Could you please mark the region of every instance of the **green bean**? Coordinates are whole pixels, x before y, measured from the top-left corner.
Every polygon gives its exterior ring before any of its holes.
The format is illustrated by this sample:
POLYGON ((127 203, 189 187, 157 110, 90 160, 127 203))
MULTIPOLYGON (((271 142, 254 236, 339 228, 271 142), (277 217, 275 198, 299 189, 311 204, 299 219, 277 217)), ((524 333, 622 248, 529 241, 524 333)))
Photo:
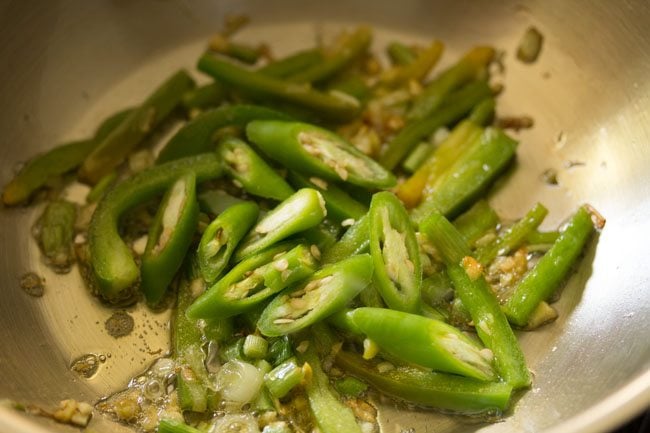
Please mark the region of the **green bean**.
POLYGON ((137 108, 124 119, 86 158, 80 168, 79 175, 81 180, 94 184, 118 166, 138 144, 154 130, 172 111, 180 102, 184 93, 194 86, 194 82, 186 72, 181 70, 168 79, 137 108))
POLYGON ((210 40, 209 49, 215 52, 248 64, 253 64, 257 62, 261 55, 262 50, 261 47, 254 47, 243 43, 235 42, 222 35, 218 34, 210 40))
POLYGON ((105 195, 99 203, 90 223, 88 235, 92 270, 101 295, 108 300, 117 300, 139 280, 139 270, 132 256, 130 249, 121 238, 118 231, 118 223, 121 216, 128 210, 156 196, 168 188, 180 175, 190 171, 196 174, 198 182, 219 177, 223 171, 221 165, 215 154, 203 154, 174 161, 148 169, 117 185, 105 195))
POLYGON ((272 396, 279 399, 287 395, 290 391, 301 383, 304 378, 304 371, 297 363, 295 359, 289 359, 273 369, 272 371, 266 374, 264 380, 266 387, 272 396))
POLYGON ((258 72, 273 78, 284 78, 296 74, 313 66, 321 62, 323 58, 322 50, 315 48, 297 52, 277 61, 272 62, 265 66, 258 69, 258 72))
POLYGON ((436 111, 426 117, 420 118, 408 123, 388 144, 379 161, 386 168, 393 169, 413 148, 419 141, 428 136, 441 127, 458 121, 480 101, 491 95, 491 91, 485 82, 478 81, 469 84, 454 94, 449 95, 445 103, 436 111))
POLYGON ((547 244, 553 244, 558 238, 560 234, 558 231, 543 232, 536 230, 534 230, 526 235, 526 240, 528 244, 534 245, 547 244))
POLYGON ((408 83, 412 81, 420 81, 424 79, 431 69, 435 66, 443 52, 444 46, 440 41, 433 41, 429 46, 417 53, 416 58, 408 64, 394 67, 383 72, 381 78, 382 83, 392 86, 408 83))
POLYGON ((58 272, 67 272, 74 261, 75 257, 73 247, 73 243, 75 232, 75 224, 77 212, 76 206, 72 203, 62 200, 49 202, 37 223, 36 237, 42 252, 46 258, 47 262, 58 272))
POLYGON ((344 98, 334 95, 326 94, 313 89, 304 84, 292 83, 266 76, 258 72, 254 72, 206 54, 199 61, 198 66, 200 70, 211 75, 216 79, 235 88, 254 99, 272 101, 289 102, 310 110, 330 120, 337 121, 345 121, 353 119, 358 113, 360 105, 356 99, 349 97, 344 98))
POLYGON ((342 92, 356 99, 361 103, 365 103, 372 95, 373 91, 371 87, 367 84, 365 79, 361 75, 349 73, 332 80, 327 88, 329 92, 342 92))
POLYGON ((520 326, 525 326, 531 314, 540 302, 549 298, 557 288, 559 284, 566 276, 571 267, 583 249, 594 228, 590 213, 582 206, 573 216, 549 251, 544 255, 530 272, 526 274, 504 306, 504 310, 510 321, 520 326))
POLYGON ((189 90, 183 94, 181 102, 182 106, 188 111, 197 110, 203 110, 217 106, 226 98, 226 91, 224 87, 221 83, 214 81, 214 82, 189 90))
POLYGON ((466 211, 457 217, 453 222, 455 227, 467 241, 470 246, 474 245, 476 241, 486 234, 488 231, 496 229, 499 222, 499 217, 486 200, 481 199, 466 211))
POLYGON ((481 264, 486 265, 493 261, 499 255, 507 255, 524 243, 528 234, 535 230, 540 225, 549 211, 541 204, 537 203, 523 218, 501 233, 494 242, 478 249, 476 253, 476 258, 481 264))
POLYGON ((435 149, 435 144, 428 141, 421 141, 409 154, 402 162, 402 167, 406 173, 412 173, 416 172, 419 167, 427 160, 430 155, 435 149))
POLYGON ((468 120, 479 126, 484 126, 489 123, 493 119, 496 103, 495 99, 492 97, 487 97, 476 105, 472 110, 468 116, 468 120))
POLYGON ((415 51, 411 48, 402 43, 397 41, 393 41, 387 45, 387 53, 392 63, 399 66, 407 65, 411 63, 416 59, 417 55, 415 51))

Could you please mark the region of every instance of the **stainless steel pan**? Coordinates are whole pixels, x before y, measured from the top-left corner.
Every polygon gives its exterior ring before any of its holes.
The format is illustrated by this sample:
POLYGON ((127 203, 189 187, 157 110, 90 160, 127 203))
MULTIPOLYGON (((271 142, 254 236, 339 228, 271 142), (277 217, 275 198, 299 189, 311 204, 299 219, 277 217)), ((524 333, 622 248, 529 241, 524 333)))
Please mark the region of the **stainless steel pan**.
MULTIPOLYGON (((180 66, 191 66, 226 12, 248 12, 255 24, 241 35, 252 40, 267 40, 285 50, 312 45, 316 31, 329 34, 346 24, 365 22, 376 26, 378 47, 393 36, 415 41, 435 37, 447 42, 446 59, 451 59, 475 43, 487 42, 506 50, 505 92, 497 107, 503 114, 528 114, 535 118, 535 129, 521 133, 518 164, 492 197, 492 204, 505 217, 519 216, 538 199, 550 207, 549 226, 554 226, 580 203, 589 201, 609 219, 606 228, 568 285, 558 306, 561 319, 538 332, 522 335, 522 343, 536 379, 532 390, 526 393, 503 423, 477 426, 458 419, 427 412, 403 414, 388 407, 381 409, 382 426, 387 433, 414 426, 417 432, 602 432, 614 427, 650 404, 650 261, 647 253, 650 225, 650 5, 642 0, 622 2, 560 1, 393 1, 222 1, 196 0, 86 1, 82 0, 35 2, 5 0, 0 3, 0 140, 0 180, 4 185, 20 162, 61 140, 86 136, 102 117, 140 100, 155 83, 180 66), (546 37, 540 60, 530 67, 512 59, 517 40, 529 23, 537 26, 546 37), (548 187, 539 178, 546 168, 558 169, 559 187, 548 187)), ((64 397, 92 401, 121 387, 167 347, 167 315, 135 308, 136 328, 132 336, 116 340, 106 334, 102 323, 112 313, 87 294, 75 272, 61 278, 51 273, 41 261, 29 231, 40 209, 1 209, 0 214, 0 396, 50 407, 64 397), (88 353, 107 356, 94 377, 85 380, 69 370, 73 359, 88 353), (18 288, 18 277, 29 270, 46 277, 46 293, 41 299, 30 298, 18 288)), ((72 428, 0 410, 0 432, 35 432, 39 424, 58 432, 72 428)), ((97 431, 119 431, 123 429, 98 419, 97 431)))

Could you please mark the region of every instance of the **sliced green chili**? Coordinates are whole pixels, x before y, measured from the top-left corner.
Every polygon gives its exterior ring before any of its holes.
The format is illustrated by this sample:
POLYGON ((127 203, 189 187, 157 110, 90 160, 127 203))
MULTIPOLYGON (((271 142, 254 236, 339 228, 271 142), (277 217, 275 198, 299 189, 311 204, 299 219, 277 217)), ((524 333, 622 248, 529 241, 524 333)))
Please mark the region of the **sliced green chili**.
POLYGON ((312 125, 298 122, 264 121, 260 120, 249 123, 246 129, 247 137, 270 157, 276 160, 289 168, 304 174, 319 176, 327 180, 336 181, 342 180, 352 184, 372 188, 385 188, 393 186, 396 181, 392 174, 339 136, 325 129, 312 125))
POLYGON ((182 159, 148 169, 117 185, 107 193, 99 203, 90 223, 88 234, 92 270, 101 295, 108 300, 117 300, 138 281, 139 271, 129 248, 120 237, 118 230, 119 219, 128 210, 152 198, 166 190, 182 175, 188 172, 195 172, 198 182, 219 177, 222 173, 222 167, 216 155, 211 153, 182 159))
POLYGON ((419 248, 409 216, 400 201, 391 192, 381 192, 374 195, 371 204, 369 213, 370 223, 370 242, 369 246, 375 267, 374 278, 375 285, 383 299, 390 308, 402 311, 417 312, 420 299, 420 291, 422 275, 419 248))
POLYGON ((226 267, 235 249, 241 240, 257 220, 259 213, 259 207, 253 202, 243 202, 231 206, 210 223, 202 235, 198 250, 198 258, 202 276, 209 283, 214 282, 221 274, 226 267))
POLYGON ((168 79, 137 108, 126 117, 86 158, 81 166, 79 173, 80 179, 95 185, 104 175, 109 173, 119 165, 135 147, 159 125, 172 111, 180 102, 184 93, 194 86, 194 82, 186 72, 181 70, 168 79))
POLYGON ((427 371, 412 367, 400 366, 384 371, 379 371, 376 362, 369 362, 364 360, 358 355, 343 351, 338 351, 335 360, 338 365, 353 376, 357 377, 383 393, 394 398, 419 405, 464 413, 476 413, 495 412, 500 413, 507 408, 513 388, 508 384, 499 382, 485 382, 459 376, 427 371))
POLYGON ((549 298, 557 288, 559 284, 566 276, 571 267, 583 249, 594 228, 590 213, 582 206, 573 216, 549 251, 542 257, 530 272, 526 274, 504 306, 504 310, 510 321, 519 326, 525 326, 529 318, 539 303, 549 298))
POLYGON ((168 286, 181 265, 192 241, 197 226, 199 209, 196 197, 196 175, 190 172, 181 176, 168 190, 162 201, 153 223, 150 228, 146 248, 142 257, 141 270, 141 288, 148 302, 156 305, 162 298, 168 286))
POLYGON ((47 262, 58 272, 67 272, 75 259, 73 244, 75 233, 75 224, 77 212, 76 206, 72 203, 62 200, 58 200, 48 203, 37 223, 36 237, 42 252, 46 258, 47 262))
POLYGON ((353 198, 344 191, 335 185, 317 177, 307 177, 292 171, 289 175, 289 179, 292 184, 299 188, 312 188, 318 190, 324 198, 328 216, 339 222, 351 218, 355 220, 360 218, 368 212, 368 208, 353 198))
POLYGON ((158 156, 157 163, 164 163, 172 160, 205 152, 211 151, 214 147, 213 140, 214 135, 219 129, 229 126, 242 127, 252 120, 259 119, 278 119, 287 120, 291 118, 283 113, 264 107, 252 105, 238 104, 209 110, 199 115, 184 126, 169 140, 158 156))
POLYGON ((102 141, 126 118, 132 113, 133 109, 126 109, 116 113, 103 121, 97 130, 94 137, 90 139, 76 141, 61 145, 49 151, 30 160, 10 182, 4 188, 2 198, 4 204, 9 206, 18 204, 29 199, 33 193, 44 186, 53 177, 64 174, 79 166, 98 144, 102 141))
POLYGON ((295 192, 291 186, 258 155, 250 146, 240 139, 232 137, 229 137, 222 140, 217 148, 217 152, 224 161, 224 171, 241 184, 244 189, 251 194, 265 198, 269 198, 281 201, 286 199, 295 192))
POLYGON ((300 245, 293 247, 294 243, 284 243, 268 249, 245 260, 238 264, 195 301, 187 310, 187 315, 192 318, 229 317, 252 309, 274 294, 314 273, 316 269, 316 262, 308 246, 300 245))
POLYGON ((320 193, 313 189, 305 188, 298 191, 281 203, 275 208, 264 216, 242 241, 235 254, 235 260, 239 261, 249 255, 262 250, 294 234, 318 225, 326 216, 324 201, 320 193))
POLYGON ((198 68, 218 80, 237 89, 256 100, 267 100, 293 103, 335 121, 345 121, 353 119, 359 113, 360 105, 357 100, 348 96, 342 97, 336 94, 327 94, 316 90, 307 85, 289 82, 264 75, 233 64, 225 60, 220 59, 205 53, 198 62, 198 68))
POLYGON ((327 265, 297 286, 286 290, 277 295, 264 310, 258 322, 258 328, 263 335, 270 336, 284 335, 296 332, 334 313, 342 308, 363 290, 369 283, 372 277, 373 268, 371 256, 366 254, 354 256, 331 265, 327 265))
POLYGON ((366 214, 354 222, 347 230, 338 242, 323 251, 322 258, 323 263, 334 263, 351 256, 364 253, 369 251, 370 237, 370 217, 366 214))
POLYGON ((441 321, 403 312, 379 308, 362 307, 347 313, 356 327, 389 354, 409 363, 413 363, 438 371, 462 375, 485 381, 494 380, 496 376, 492 367, 492 354, 473 341, 459 330, 441 321))

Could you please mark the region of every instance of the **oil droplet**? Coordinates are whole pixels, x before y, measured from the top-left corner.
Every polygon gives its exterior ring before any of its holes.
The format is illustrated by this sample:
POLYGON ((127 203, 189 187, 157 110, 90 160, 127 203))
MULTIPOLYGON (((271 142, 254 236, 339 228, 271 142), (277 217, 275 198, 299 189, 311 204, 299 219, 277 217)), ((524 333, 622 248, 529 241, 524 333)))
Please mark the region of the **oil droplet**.
POLYGON ((105 322, 105 328, 110 335, 115 338, 118 338, 129 335, 132 331, 134 327, 134 321, 133 317, 124 311, 119 311, 112 314, 105 322))
POLYGON ((99 366, 99 360, 97 356, 93 354, 87 354, 83 355, 72 362, 71 366, 71 370, 83 377, 89 379, 97 373, 99 366))

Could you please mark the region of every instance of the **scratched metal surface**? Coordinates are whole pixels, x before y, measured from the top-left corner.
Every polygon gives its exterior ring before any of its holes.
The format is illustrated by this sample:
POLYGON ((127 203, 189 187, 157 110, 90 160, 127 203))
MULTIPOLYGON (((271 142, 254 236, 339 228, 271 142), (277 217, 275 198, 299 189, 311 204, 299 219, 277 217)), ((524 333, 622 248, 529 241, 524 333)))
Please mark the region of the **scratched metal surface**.
MULTIPOLYGON (((242 33, 242 38, 268 41, 281 52, 312 45, 317 31, 328 36, 343 26, 363 22, 376 26, 376 48, 396 37, 417 42, 436 37, 447 43, 446 63, 473 44, 485 42, 506 50, 506 75, 495 77, 506 85, 497 110, 503 114, 528 114, 535 118, 535 127, 517 135, 521 142, 516 166, 491 194, 491 202, 504 217, 517 217, 538 200, 549 206, 548 227, 554 227, 581 203, 590 202, 608 218, 607 227, 569 282, 558 305, 560 320, 540 331, 520 336, 535 381, 532 390, 523 395, 505 421, 487 426, 430 412, 407 413, 383 405, 380 412, 382 431, 390 433, 413 427, 417 433, 512 432, 603 432, 623 422, 650 404, 650 272, 646 243, 650 236, 650 41, 650 6, 645 2, 455 2, 417 1, 383 2, 331 0, 327 2, 275 1, 59 1, 51 0, 35 8, 27 2, 5 1, 0 4, 0 93, 4 113, 0 118, 0 183, 5 184, 21 161, 57 142, 87 136, 101 119, 118 109, 140 101, 150 88, 180 66, 191 68, 209 36, 219 25, 225 12, 248 12, 254 24, 242 33), (535 24, 546 36, 540 61, 530 66, 516 62, 513 55, 518 39, 528 24, 535 24), (559 187, 549 187, 540 181, 540 174, 549 167, 558 170, 559 187)), ((0 396, 50 407, 63 398, 93 401, 118 389, 168 347, 168 315, 138 307, 130 309, 137 326, 131 336, 115 340, 105 332, 103 322, 112 312, 86 293, 76 270, 61 278, 44 266, 29 232, 40 208, 0 209, 0 396), (94 377, 85 380, 68 369, 73 359, 88 353, 107 356, 94 377), (46 295, 36 300, 19 290, 18 277, 29 270, 46 277, 46 295)), ((69 427, 26 418, 0 408, 0 432, 32 432, 41 424, 49 431, 75 431, 69 427)), ((94 426, 97 431, 128 431, 98 418, 94 426)))

